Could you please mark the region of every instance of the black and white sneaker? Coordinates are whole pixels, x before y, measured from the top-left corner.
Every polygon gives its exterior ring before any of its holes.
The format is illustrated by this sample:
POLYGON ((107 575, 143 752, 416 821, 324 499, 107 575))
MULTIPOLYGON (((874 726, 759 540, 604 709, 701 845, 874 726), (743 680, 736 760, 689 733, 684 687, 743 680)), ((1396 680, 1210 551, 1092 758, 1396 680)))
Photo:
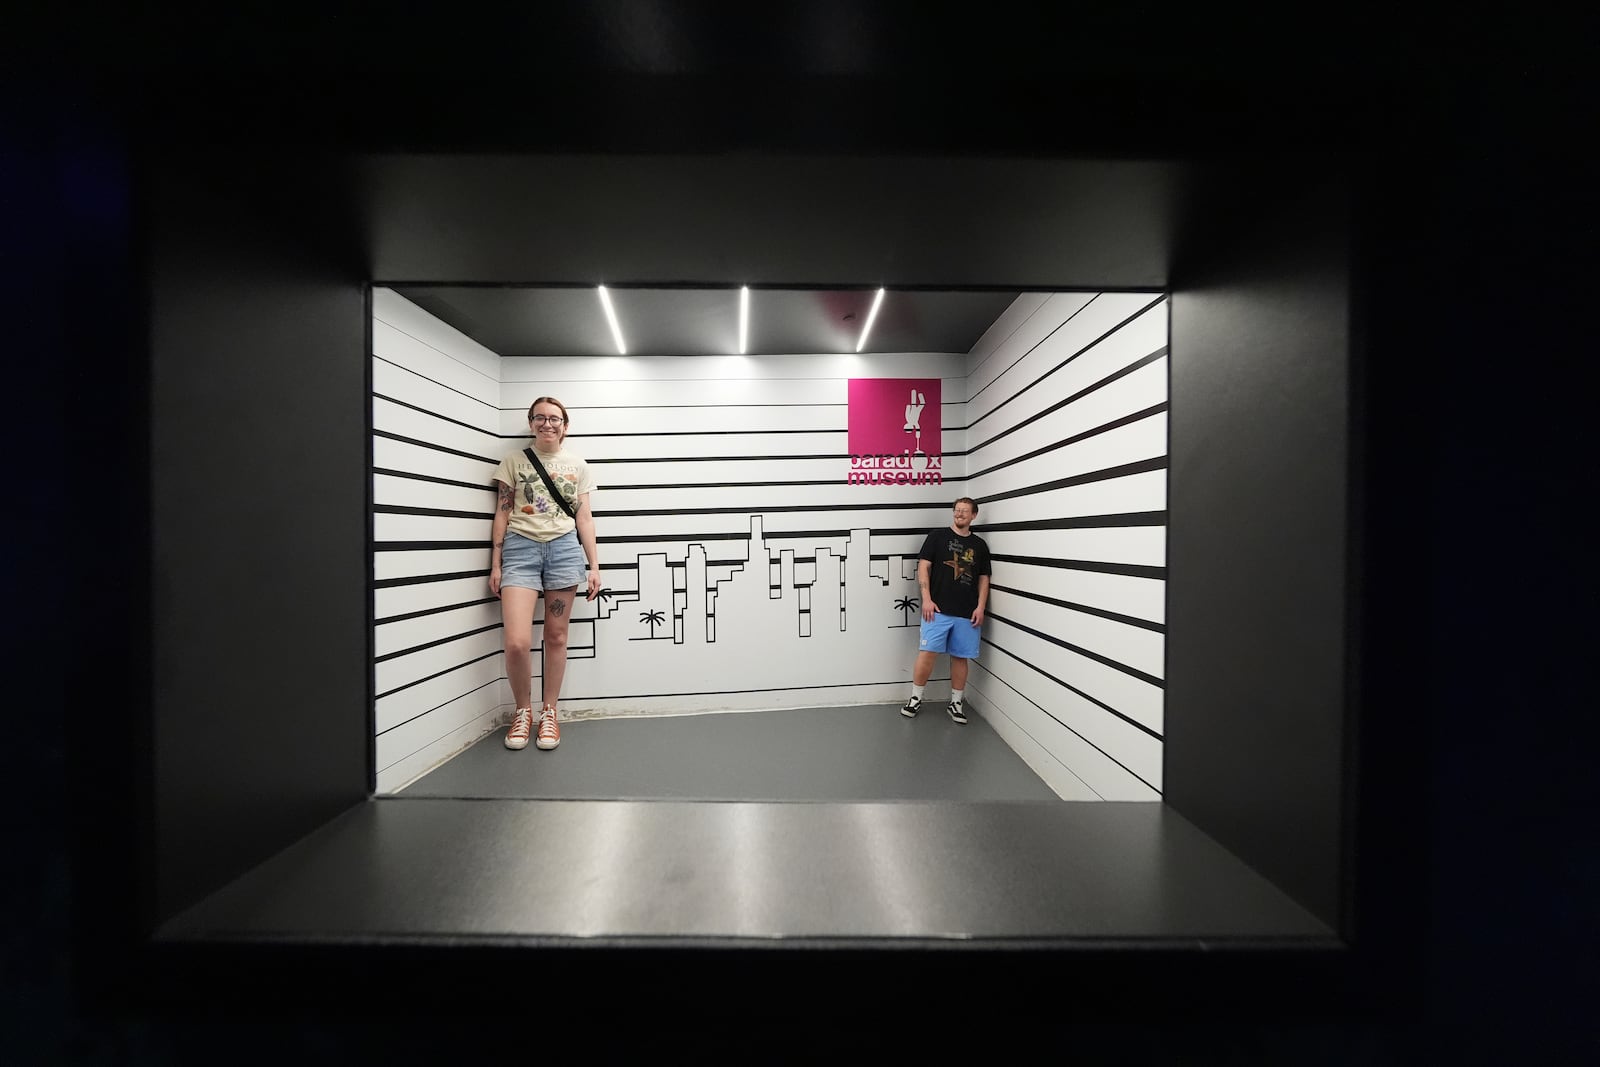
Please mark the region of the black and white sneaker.
POLYGON ((900 710, 902 715, 909 718, 913 718, 918 714, 922 701, 921 697, 912 696, 900 710))
POLYGON ((948 704, 948 712, 951 719, 956 723, 965 725, 968 721, 962 702, 953 701, 948 704))

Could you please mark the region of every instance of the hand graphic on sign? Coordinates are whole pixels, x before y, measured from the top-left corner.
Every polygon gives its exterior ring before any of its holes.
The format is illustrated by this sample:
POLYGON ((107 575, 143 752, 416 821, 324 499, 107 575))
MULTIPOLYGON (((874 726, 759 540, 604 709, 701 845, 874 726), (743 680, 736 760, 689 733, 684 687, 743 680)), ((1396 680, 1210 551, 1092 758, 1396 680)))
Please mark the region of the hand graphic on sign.
POLYGON ((913 388, 910 393, 911 401, 905 409, 906 421, 904 427, 905 432, 917 432, 920 439, 920 415, 925 405, 925 396, 913 388))

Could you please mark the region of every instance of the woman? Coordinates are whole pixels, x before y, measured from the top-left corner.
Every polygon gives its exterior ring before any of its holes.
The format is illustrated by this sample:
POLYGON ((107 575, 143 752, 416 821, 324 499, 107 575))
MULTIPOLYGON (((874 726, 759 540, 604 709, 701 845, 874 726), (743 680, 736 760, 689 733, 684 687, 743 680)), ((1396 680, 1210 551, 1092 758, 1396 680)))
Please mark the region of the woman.
POLYGON ((506 666, 517 710, 504 742, 509 749, 525 749, 535 729, 531 692, 531 650, 533 621, 541 591, 545 602, 543 645, 542 701, 536 729, 538 749, 549 750, 560 744, 557 704, 566 667, 568 628, 578 586, 585 585, 588 600, 593 600, 602 586, 589 494, 595 486, 586 461, 562 449, 569 422, 566 407, 552 397, 539 397, 528 410, 532 449, 511 453, 494 471, 499 503, 493 520, 490 589, 501 600, 506 666))

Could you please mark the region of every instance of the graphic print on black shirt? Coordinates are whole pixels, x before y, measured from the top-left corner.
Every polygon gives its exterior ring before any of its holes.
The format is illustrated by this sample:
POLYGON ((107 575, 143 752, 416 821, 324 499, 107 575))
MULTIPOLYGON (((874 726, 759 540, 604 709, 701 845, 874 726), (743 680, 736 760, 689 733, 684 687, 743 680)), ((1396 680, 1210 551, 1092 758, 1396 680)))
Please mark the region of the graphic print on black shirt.
POLYGON ((988 545, 980 536, 970 534, 964 537, 947 528, 929 532, 918 558, 930 561, 929 594, 940 614, 970 618, 978 605, 978 578, 991 574, 988 545))

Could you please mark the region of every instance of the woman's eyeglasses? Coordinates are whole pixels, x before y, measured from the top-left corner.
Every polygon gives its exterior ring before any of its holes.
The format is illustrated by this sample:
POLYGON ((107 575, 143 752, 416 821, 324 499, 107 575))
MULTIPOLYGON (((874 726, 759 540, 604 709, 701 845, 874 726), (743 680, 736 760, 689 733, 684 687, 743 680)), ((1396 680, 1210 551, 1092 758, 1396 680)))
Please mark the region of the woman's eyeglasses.
POLYGON ((550 415, 534 415, 530 421, 536 425, 560 425, 564 420, 562 416, 550 415))

